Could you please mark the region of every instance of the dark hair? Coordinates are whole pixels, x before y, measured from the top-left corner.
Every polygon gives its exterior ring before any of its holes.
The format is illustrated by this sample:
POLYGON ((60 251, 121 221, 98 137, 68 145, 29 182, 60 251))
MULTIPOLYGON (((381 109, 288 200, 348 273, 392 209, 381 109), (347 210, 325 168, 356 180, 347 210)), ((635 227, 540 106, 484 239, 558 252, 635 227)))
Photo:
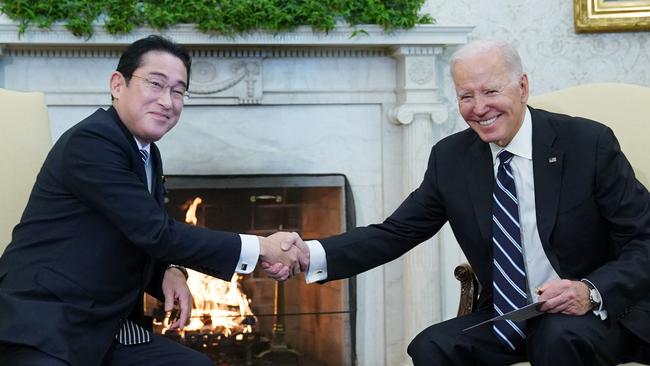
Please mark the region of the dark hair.
POLYGON ((180 59, 186 67, 187 75, 187 87, 189 87, 189 83, 191 67, 191 58, 188 52, 183 46, 161 36, 157 35, 152 35, 138 40, 129 45, 121 56, 116 70, 122 74, 128 83, 136 69, 141 66, 142 56, 148 52, 155 51, 166 52, 180 59))

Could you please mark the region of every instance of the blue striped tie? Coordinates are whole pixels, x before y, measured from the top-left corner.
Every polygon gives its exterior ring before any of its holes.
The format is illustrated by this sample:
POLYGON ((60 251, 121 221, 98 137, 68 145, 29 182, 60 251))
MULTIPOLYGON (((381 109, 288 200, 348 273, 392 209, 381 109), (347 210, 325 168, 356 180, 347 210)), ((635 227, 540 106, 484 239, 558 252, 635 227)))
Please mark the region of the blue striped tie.
MULTIPOLYGON (((494 308, 497 316, 527 305, 526 278, 519 220, 518 203, 514 179, 510 165, 513 157, 513 153, 503 150, 496 156, 500 161, 496 178, 493 196, 493 296, 494 308)), ((525 340, 526 322, 494 321, 493 329, 498 339, 508 348, 513 350, 525 340)))
POLYGON ((139 150, 140 156, 144 164, 146 165, 148 160, 149 154, 146 149, 141 149, 139 150))

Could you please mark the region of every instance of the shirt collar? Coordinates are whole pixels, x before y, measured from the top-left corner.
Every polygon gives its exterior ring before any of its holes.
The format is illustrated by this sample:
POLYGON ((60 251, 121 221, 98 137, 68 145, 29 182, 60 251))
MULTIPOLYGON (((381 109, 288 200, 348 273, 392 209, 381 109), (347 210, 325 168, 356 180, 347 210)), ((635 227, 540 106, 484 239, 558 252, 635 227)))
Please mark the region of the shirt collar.
POLYGON ((144 145, 139 142, 137 138, 134 137, 135 140, 139 150, 143 150, 144 149, 149 155, 150 153, 150 143, 144 144, 144 145))
POLYGON ((508 145, 503 148, 494 143, 489 143, 492 155, 494 165, 498 165, 497 154, 502 150, 506 150, 517 156, 530 160, 532 160, 532 118, 529 109, 526 107, 523 123, 519 130, 508 145))

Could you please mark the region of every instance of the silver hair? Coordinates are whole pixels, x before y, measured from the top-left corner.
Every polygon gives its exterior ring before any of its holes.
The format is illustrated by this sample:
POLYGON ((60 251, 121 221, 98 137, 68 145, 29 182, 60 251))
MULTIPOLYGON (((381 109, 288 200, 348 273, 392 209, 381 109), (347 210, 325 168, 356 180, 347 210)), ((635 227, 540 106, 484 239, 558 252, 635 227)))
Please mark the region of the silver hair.
POLYGON ((494 57, 502 57, 507 67, 511 74, 512 81, 516 83, 523 74, 523 68, 521 59, 515 48, 510 44, 502 41, 494 40, 477 40, 466 44, 461 47, 452 54, 450 61, 450 70, 453 78, 454 67, 457 62, 461 60, 483 54, 489 53, 494 55, 494 57))

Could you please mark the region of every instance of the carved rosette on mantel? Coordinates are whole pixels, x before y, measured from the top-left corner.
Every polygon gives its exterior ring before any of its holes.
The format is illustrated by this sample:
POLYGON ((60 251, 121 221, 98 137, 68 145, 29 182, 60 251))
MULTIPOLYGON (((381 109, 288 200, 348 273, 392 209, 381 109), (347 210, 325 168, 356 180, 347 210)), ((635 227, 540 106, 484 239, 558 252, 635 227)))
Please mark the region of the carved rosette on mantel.
POLYGON ((401 46, 393 47, 393 56, 397 61, 397 86, 396 90, 397 98, 397 106, 392 110, 391 115, 395 123, 403 125, 411 124, 415 118, 426 118, 435 123, 444 123, 447 119, 446 110, 437 86, 436 58, 443 50, 443 45, 437 46, 401 46))
MULTIPOLYGON (((161 32, 147 28, 139 28, 126 35, 110 35, 100 26, 95 27, 93 36, 88 39, 74 37, 59 23, 46 30, 30 28, 22 36, 18 34, 18 24, 0 13, 0 88, 45 91, 53 138, 58 138, 65 130, 97 108, 111 104, 107 81, 123 48, 138 39, 157 32, 187 46, 194 58, 189 93, 178 128, 158 144, 164 151, 166 174, 259 174, 300 173, 319 174, 339 172, 348 176, 355 199, 358 225, 365 225, 382 220, 421 182, 434 136, 444 135, 448 107, 439 90, 450 85, 440 86, 439 56, 446 47, 465 43, 472 26, 419 25, 412 29, 385 33, 381 27, 372 25, 353 27, 342 25, 326 34, 315 33, 308 26, 281 34, 253 33, 228 37, 200 33, 191 25, 180 25, 161 32), (188 164, 187 149, 195 151, 188 164), (365 31, 350 37, 359 27, 365 31)), ((426 242, 407 254, 401 271, 379 269, 367 272, 357 278, 356 344, 359 366, 392 366, 404 357, 406 344, 421 329, 440 319, 440 281, 437 248, 426 242), (404 299, 393 298, 403 287, 404 299)))

